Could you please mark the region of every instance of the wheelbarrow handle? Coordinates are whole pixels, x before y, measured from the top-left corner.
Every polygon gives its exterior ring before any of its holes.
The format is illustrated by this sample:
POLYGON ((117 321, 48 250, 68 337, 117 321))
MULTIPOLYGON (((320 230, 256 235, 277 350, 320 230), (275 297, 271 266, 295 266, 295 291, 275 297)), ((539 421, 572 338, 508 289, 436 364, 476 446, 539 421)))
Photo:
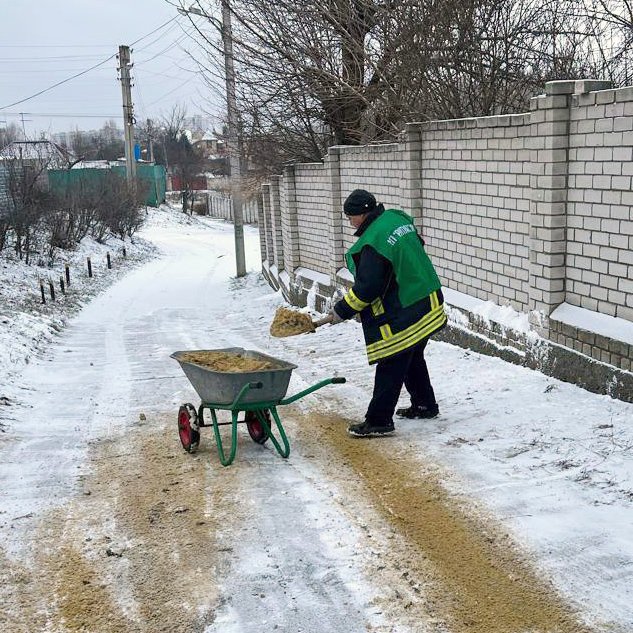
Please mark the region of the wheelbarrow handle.
POLYGON ((343 377, 334 377, 323 380, 316 384, 290 397, 281 400, 278 404, 283 405, 289 404, 317 390, 330 384, 336 384, 345 383, 346 379, 343 377))

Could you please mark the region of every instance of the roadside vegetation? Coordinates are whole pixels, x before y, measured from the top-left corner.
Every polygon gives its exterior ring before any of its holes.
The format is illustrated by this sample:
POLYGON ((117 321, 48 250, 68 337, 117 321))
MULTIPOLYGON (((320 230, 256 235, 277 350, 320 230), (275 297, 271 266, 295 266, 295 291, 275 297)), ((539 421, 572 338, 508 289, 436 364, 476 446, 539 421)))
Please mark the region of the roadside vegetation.
POLYGON ((103 177, 98 179, 69 181, 69 185, 60 191, 49 188, 47 173, 51 161, 44 155, 31 156, 27 159, 17 155, 3 158, 0 164, 4 186, 0 198, 0 253, 10 249, 17 258, 27 264, 52 265, 59 250, 72 250, 87 236, 102 244, 110 235, 122 239, 131 238, 141 226, 145 215, 144 199, 146 185, 139 180, 131 185, 122 176, 110 171, 104 171, 103 177))

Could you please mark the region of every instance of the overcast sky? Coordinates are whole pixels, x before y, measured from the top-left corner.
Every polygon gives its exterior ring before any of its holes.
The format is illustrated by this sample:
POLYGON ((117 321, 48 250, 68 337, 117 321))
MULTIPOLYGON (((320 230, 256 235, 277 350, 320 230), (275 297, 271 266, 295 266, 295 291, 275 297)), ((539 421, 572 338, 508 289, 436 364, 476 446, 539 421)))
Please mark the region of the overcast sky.
POLYGON ((223 107, 195 72, 195 66, 184 50, 195 51, 195 46, 186 33, 192 29, 187 18, 182 16, 165 0, 0 0, 0 127, 14 122, 22 126, 22 112, 29 137, 48 132, 100 128, 107 119, 115 119, 122 128, 122 109, 121 86, 117 78, 117 59, 113 58, 98 67, 39 96, 11 105, 97 64, 118 52, 118 46, 144 38, 133 46, 132 60, 134 64, 132 93, 137 121, 156 119, 165 114, 176 104, 186 105, 188 115, 203 114, 204 109, 220 117, 223 107), (175 19, 151 35, 147 35, 173 18, 175 19))

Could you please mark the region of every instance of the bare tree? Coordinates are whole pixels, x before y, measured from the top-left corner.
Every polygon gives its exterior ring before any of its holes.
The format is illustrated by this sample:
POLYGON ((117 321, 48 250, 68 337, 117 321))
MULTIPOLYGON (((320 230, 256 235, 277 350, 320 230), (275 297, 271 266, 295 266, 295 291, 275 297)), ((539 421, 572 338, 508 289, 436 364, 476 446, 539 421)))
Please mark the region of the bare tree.
MULTIPOLYGON (((50 145, 43 143, 34 143, 27 145, 16 143, 3 150, 2 165, 4 169, 7 187, 6 209, 4 215, 5 220, 4 225, 7 232, 11 229, 14 235, 13 244, 16 254, 28 264, 32 253, 37 250, 42 233, 44 212, 49 198, 47 183, 47 170, 55 164, 56 157, 49 151, 50 145)), ((2 240, 6 242, 6 231, 2 240)))
POLYGON ((411 79, 418 88, 420 102, 415 103, 414 112, 430 118, 452 118, 498 114, 520 111, 527 107, 528 101, 548 80, 576 78, 583 75, 589 67, 586 51, 592 33, 586 29, 575 0, 515 0, 503 2, 483 2, 475 0, 445 0, 441 5, 441 11, 432 16, 436 32, 441 30, 441 36, 430 43, 433 48, 424 67, 414 67, 419 80, 411 79))
POLYGON ((123 132, 117 125, 115 121, 110 121, 105 123, 101 129, 96 131, 82 131, 77 129, 71 133, 71 148, 74 154, 81 160, 108 160, 112 161, 116 160, 124 155, 124 147, 123 132))
MULTIPOLYGON (((237 66, 241 130, 246 157, 267 158, 266 164, 277 169, 284 160, 312 160, 320 158, 328 146, 394 139, 406 121, 476 116, 521 111, 546 80, 593 75, 605 66, 600 49, 605 37, 603 23, 588 15, 580 0, 328 0, 324 2, 233 0, 235 62, 237 66)), ((223 76, 220 41, 221 25, 209 0, 197 0, 195 7, 206 19, 190 15, 202 53, 197 61, 210 86, 223 76)), ((605 5, 609 0, 592 0, 605 5)))
MULTIPOLYGON (((334 0, 324 3, 306 3, 295 5, 287 0, 271 5, 251 0, 234 1, 235 59, 238 70, 238 84, 242 116, 239 123, 242 139, 253 139, 244 148, 246 155, 267 149, 267 163, 280 161, 297 154, 306 158, 320 155, 331 142, 354 143, 362 140, 359 123, 366 106, 364 95, 366 66, 364 40, 375 19, 375 3, 371 0, 334 0), (265 138, 275 138, 274 147, 265 138)), ((191 17, 206 57, 197 60, 211 87, 224 75, 220 41, 221 25, 214 17, 212 3, 199 1, 196 9, 209 19, 201 21, 191 17)))
POLYGON ((204 157, 193 145, 185 128, 186 111, 184 107, 175 105, 166 116, 162 118, 157 133, 157 146, 156 159, 158 163, 164 164, 172 176, 178 179, 182 193, 183 211, 187 213, 191 196, 192 186, 196 177, 203 171, 205 164, 204 157))
POLYGON ((0 128, 0 150, 11 143, 18 140, 22 138, 22 132, 16 124, 12 123, 7 126, 0 128))
POLYGON ((608 78, 617 86, 631 85, 633 81, 633 0, 585 0, 584 11, 587 24, 592 28, 596 35, 594 48, 592 52, 600 66, 601 77, 608 78))
POLYGON ((170 138, 178 138, 185 130, 185 122, 187 115, 187 111, 185 106, 176 103, 159 121, 165 135, 170 138))

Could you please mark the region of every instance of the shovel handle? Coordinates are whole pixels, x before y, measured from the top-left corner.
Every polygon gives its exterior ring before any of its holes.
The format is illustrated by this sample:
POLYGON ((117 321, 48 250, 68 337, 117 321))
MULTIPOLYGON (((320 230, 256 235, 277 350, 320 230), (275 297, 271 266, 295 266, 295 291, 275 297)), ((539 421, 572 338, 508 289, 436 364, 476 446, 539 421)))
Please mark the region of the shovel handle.
POLYGON ((332 323, 333 317, 330 313, 329 315, 318 320, 313 322, 313 324, 315 328, 319 327, 323 325, 332 323))

